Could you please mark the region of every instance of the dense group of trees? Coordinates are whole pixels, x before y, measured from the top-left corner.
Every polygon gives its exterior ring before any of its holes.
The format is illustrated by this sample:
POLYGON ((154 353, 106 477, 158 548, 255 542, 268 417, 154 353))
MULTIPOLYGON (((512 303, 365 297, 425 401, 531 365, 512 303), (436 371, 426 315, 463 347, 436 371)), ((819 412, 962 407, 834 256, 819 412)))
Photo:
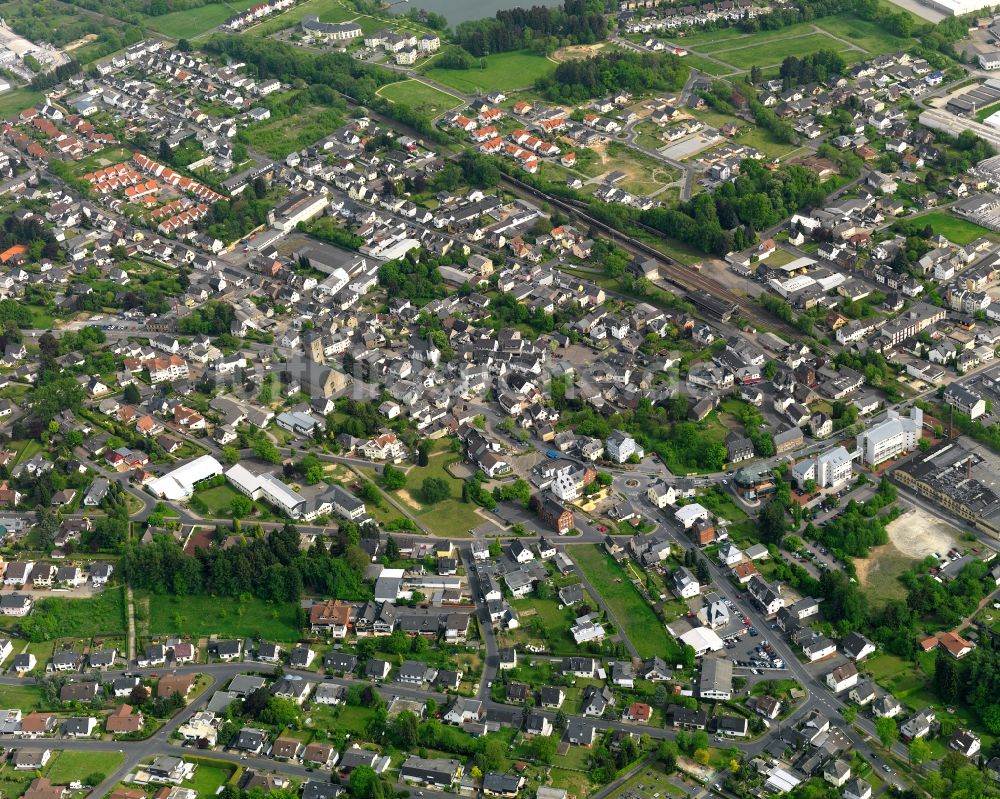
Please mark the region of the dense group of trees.
POLYGON ((784 59, 779 70, 780 77, 791 85, 804 85, 815 82, 825 82, 830 76, 843 74, 846 67, 846 61, 841 54, 833 50, 823 49, 802 57, 789 56, 784 59))
POLYGON ((200 334, 212 336, 229 333, 232 323, 235 319, 235 310, 231 304, 220 301, 212 300, 179 321, 178 329, 181 333, 191 335, 200 334))
POLYGON ((551 74, 538 80, 535 88, 552 101, 576 104, 591 98, 603 96, 618 91, 640 94, 656 91, 679 89, 684 84, 688 70, 681 59, 673 55, 615 50, 584 59, 569 60, 559 64, 551 74))
POLYGON ((897 494, 895 487, 887 479, 883 479, 874 495, 864 504, 851 501, 843 512, 819 528, 807 528, 807 534, 843 558, 867 557, 872 547, 885 545, 888 541, 885 525, 898 515, 898 509, 892 507, 885 513, 879 513, 894 502, 897 494))
POLYGON ((704 252, 722 256, 733 249, 747 246, 753 242, 756 231, 766 229, 799 210, 816 206, 824 202, 825 192, 816 173, 795 165, 787 165, 775 170, 766 169, 762 163, 749 159, 742 162, 740 175, 735 181, 721 184, 713 193, 701 193, 674 209, 656 208, 642 213, 639 220, 667 236, 688 244, 704 252))
POLYGON ((245 62, 250 73, 262 78, 276 78, 291 85, 301 80, 308 85, 325 86, 363 104, 371 102, 378 88, 397 79, 393 73, 367 64, 344 53, 333 52, 313 53, 276 40, 218 34, 201 45, 209 53, 245 62))
POLYGON ((576 44, 590 44, 606 39, 607 25, 603 0, 566 0, 561 8, 536 5, 530 8, 499 9, 494 18, 463 22, 456 27, 455 36, 456 42, 473 56, 481 57, 494 53, 530 48, 542 52, 550 52, 563 45, 576 44))
POLYGON ((342 526, 339 537, 330 548, 321 540, 305 552, 299 551, 299 535, 294 526, 287 526, 229 548, 197 549, 194 555, 187 555, 171 537, 157 536, 152 543, 137 547, 128 546, 124 549, 119 568, 122 579, 134 587, 159 593, 182 595, 207 593, 235 597, 247 594, 263 599, 277 601, 296 601, 305 590, 346 599, 365 599, 371 594, 363 579, 364 569, 370 559, 358 545, 357 530, 351 525, 342 526))
POLYGON ((417 251, 411 250, 401 259, 384 263, 379 267, 378 274, 379 283, 387 292, 390 297, 408 299, 420 306, 433 299, 444 297, 447 293, 436 259, 421 256, 417 251))
MULTIPOLYGON (((725 445, 718 441, 707 442, 698 423, 687 421, 677 411, 686 412, 687 400, 681 397, 677 405, 653 406, 648 399, 642 399, 635 410, 625 410, 605 418, 588 405, 563 414, 562 422, 579 434, 604 439, 615 429, 626 431, 648 452, 656 452, 669 463, 707 471, 717 471, 724 467, 728 455, 725 445)), ((572 408, 579 404, 576 400, 568 402, 572 408)))

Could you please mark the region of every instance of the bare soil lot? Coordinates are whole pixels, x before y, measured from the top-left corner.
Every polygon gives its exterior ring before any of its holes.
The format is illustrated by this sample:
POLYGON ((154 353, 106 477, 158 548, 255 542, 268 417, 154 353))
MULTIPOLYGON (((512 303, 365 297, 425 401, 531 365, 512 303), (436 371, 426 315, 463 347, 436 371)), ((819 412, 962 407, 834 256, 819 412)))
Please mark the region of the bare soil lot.
POLYGON ((945 554, 958 540, 958 530, 940 519, 919 508, 910 508, 898 518, 891 522, 887 528, 891 543, 905 556, 916 559, 921 559, 936 552, 945 554))

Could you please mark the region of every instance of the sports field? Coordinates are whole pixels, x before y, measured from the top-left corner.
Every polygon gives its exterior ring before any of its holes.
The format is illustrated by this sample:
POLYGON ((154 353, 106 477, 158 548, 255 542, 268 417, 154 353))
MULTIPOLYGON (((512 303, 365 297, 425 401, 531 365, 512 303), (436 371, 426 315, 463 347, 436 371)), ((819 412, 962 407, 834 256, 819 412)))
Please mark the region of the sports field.
POLYGON ((544 57, 525 51, 515 51, 491 55, 482 60, 484 67, 465 70, 456 70, 435 68, 432 60, 425 72, 429 78, 468 94, 498 90, 508 91, 531 88, 540 77, 549 73, 555 68, 555 64, 544 57))
POLYGON ((987 229, 944 211, 937 211, 912 218, 910 222, 918 222, 922 225, 931 225, 935 234, 943 235, 955 244, 963 246, 978 238, 986 236, 996 238, 996 234, 987 229))

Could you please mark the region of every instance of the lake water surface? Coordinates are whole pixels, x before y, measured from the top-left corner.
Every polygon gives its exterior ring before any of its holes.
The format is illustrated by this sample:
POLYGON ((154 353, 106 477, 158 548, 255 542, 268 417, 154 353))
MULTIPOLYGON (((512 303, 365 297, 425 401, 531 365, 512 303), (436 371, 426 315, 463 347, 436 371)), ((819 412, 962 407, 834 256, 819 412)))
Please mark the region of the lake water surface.
POLYGON ((551 6, 561 5, 562 0, 410 0, 408 4, 396 6, 392 9, 396 13, 405 13, 406 7, 415 7, 442 14, 452 27, 463 21, 474 20, 494 16, 498 10, 521 6, 530 7, 534 5, 551 6))

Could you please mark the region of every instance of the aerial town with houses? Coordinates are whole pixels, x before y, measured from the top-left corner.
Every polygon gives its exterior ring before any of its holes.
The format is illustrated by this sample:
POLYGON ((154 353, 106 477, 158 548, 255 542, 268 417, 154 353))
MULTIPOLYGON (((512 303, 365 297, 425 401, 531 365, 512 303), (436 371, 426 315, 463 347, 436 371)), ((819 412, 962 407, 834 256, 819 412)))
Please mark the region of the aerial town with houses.
POLYGON ((1000 107, 1000 10, 963 0, 566 0, 533 6, 363 0, 8 0, 0 4, 0 789, 2 799, 374 799, 460 796, 517 799, 977 799, 1000 796, 1000 107))

